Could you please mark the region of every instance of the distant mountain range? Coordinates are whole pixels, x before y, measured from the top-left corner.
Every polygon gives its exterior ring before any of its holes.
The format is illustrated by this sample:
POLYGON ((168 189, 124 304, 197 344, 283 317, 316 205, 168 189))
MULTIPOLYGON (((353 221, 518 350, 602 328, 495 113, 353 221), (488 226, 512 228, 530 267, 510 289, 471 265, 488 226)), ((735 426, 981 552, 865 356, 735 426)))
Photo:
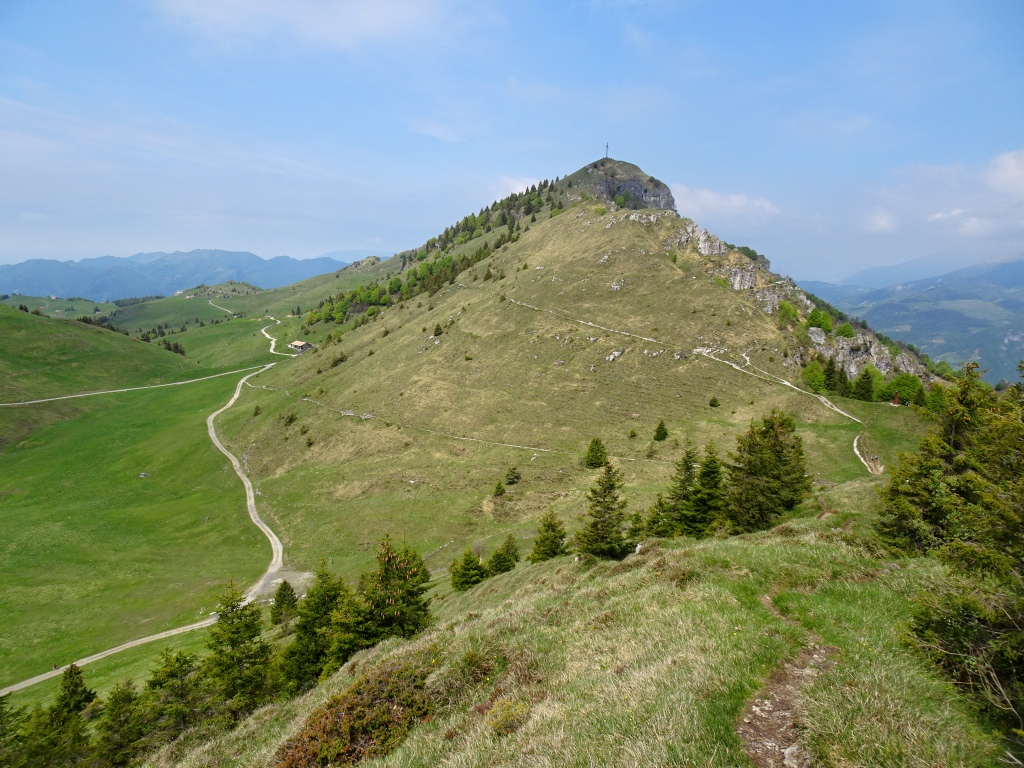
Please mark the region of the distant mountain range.
POLYGON ((867 320, 873 328, 897 339, 915 345, 934 359, 946 361, 955 367, 965 361, 978 361, 988 372, 984 378, 994 383, 1003 378, 1014 382, 1017 378, 1016 366, 1024 356, 1024 258, 972 266, 934 277, 893 284, 882 288, 810 281, 801 281, 800 286, 847 313, 867 320))
POLYGON ((248 283, 267 289, 279 287, 312 277, 341 269, 349 263, 327 256, 302 260, 284 256, 266 260, 252 253, 202 249, 185 252, 163 253, 141 253, 126 257, 105 256, 77 261, 62 261, 35 259, 12 265, 0 265, 0 293, 33 295, 80 296, 96 301, 159 294, 167 295, 201 284, 216 284, 231 280, 248 283))

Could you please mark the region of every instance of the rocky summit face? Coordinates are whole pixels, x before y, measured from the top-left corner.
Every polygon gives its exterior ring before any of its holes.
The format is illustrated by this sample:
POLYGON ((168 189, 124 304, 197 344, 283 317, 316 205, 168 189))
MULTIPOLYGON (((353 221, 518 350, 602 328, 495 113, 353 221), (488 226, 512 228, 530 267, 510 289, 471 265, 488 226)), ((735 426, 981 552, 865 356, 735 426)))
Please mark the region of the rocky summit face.
POLYGON ((568 177, 572 181, 575 188, 588 192, 598 201, 609 204, 614 203, 621 207, 632 209, 655 209, 676 210, 674 199, 668 186, 654 177, 649 175, 637 166, 623 161, 604 158, 588 165, 568 177))

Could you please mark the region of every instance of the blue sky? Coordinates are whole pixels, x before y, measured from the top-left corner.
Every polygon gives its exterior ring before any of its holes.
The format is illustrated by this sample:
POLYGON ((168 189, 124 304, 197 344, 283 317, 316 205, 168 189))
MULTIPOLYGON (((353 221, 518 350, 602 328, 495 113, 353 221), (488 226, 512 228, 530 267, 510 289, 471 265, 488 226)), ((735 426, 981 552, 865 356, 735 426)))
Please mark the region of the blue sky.
POLYGON ((145 251, 220 248, 306 257, 341 249, 376 250, 383 255, 419 244, 465 214, 532 181, 567 174, 602 155, 607 140, 613 157, 633 162, 672 186, 680 211, 728 240, 765 252, 779 271, 804 279, 835 279, 863 268, 926 256, 964 262, 1024 253, 1024 4, 1018 1, 833 3, 570 0, 563 2, 272 0, 5 0, 0 3, 0 264, 35 258, 78 258, 145 251))

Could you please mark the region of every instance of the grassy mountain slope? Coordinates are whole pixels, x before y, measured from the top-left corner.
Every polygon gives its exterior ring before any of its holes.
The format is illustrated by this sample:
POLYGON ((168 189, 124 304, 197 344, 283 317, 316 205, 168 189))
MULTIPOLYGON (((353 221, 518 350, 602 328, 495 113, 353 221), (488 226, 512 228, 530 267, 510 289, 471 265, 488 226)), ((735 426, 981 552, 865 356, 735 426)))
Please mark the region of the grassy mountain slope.
POLYGON ((210 301, 235 313, 251 316, 269 314, 282 319, 298 306, 305 310, 327 295, 352 288, 369 280, 384 276, 387 270, 379 260, 371 258, 337 271, 317 276, 278 289, 264 290, 242 283, 227 283, 190 289, 180 295, 135 305, 120 310, 112 316, 112 321, 119 327, 134 333, 140 328, 147 330, 159 324, 166 324, 176 329, 188 321, 192 330, 197 317, 208 324, 213 320, 222 320, 231 315, 210 305, 210 301))
POLYGON ((152 766, 274 766, 273 755, 315 709, 361 676, 403 661, 423 670, 433 711, 389 757, 362 762, 366 766, 551 765, 726 766, 750 765, 736 732, 746 704, 772 672, 816 642, 828 647, 828 667, 799 681, 800 742, 817 766, 992 766, 998 764, 998 745, 978 724, 969 705, 904 643, 904 628, 913 607, 907 597, 947 578, 934 564, 915 560, 886 568, 875 556, 866 516, 845 511, 862 508, 877 481, 867 479, 826 495, 834 514, 789 523, 771 532, 725 540, 648 543, 643 551, 618 564, 572 563, 572 557, 518 568, 461 594, 442 594, 435 604, 436 626, 411 643, 388 642, 360 654, 333 677, 301 699, 262 708, 236 730, 193 749, 167 750, 148 762, 152 766))
POLYGON ((50 298, 49 296, 27 296, 18 294, 0 298, 0 303, 15 308, 24 305, 28 307, 30 311, 38 309, 42 313, 48 316, 61 319, 74 319, 83 315, 106 314, 114 311, 119 307, 111 302, 97 302, 87 299, 50 298))
POLYGON ((385 532, 409 539, 426 552, 446 547, 427 564, 442 571, 451 553, 468 544, 488 549, 510 531, 527 540, 541 512, 552 507, 573 526, 585 507, 583 495, 593 478, 578 462, 592 436, 604 438, 611 454, 622 459, 631 509, 645 508, 663 488, 686 439, 730 449, 737 434, 773 405, 798 414, 811 469, 822 483, 846 482, 867 474, 852 450, 853 437, 863 431, 886 463, 897 448, 910 448, 924 423, 909 411, 870 404, 854 405, 867 427, 825 408, 810 395, 693 353, 695 347, 727 348, 720 356, 743 363, 742 352, 766 372, 795 379, 799 370, 786 351, 798 343, 761 308, 755 292, 732 290, 721 275, 752 264, 739 253, 705 256, 684 235, 693 225, 665 211, 609 212, 589 204, 537 222, 519 238, 431 296, 423 295, 384 310, 373 322, 253 380, 241 407, 225 416, 225 433, 238 450, 245 446, 262 503, 286 545, 286 559, 307 570, 322 557, 332 558, 335 568, 351 576, 369 563, 373 543, 385 532), (495 484, 513 464, 522 470, 525 480, 500 502, 489 496, 495 484), (664 443, 650 443, 655 425, 664 417, 672 437, 664 443))

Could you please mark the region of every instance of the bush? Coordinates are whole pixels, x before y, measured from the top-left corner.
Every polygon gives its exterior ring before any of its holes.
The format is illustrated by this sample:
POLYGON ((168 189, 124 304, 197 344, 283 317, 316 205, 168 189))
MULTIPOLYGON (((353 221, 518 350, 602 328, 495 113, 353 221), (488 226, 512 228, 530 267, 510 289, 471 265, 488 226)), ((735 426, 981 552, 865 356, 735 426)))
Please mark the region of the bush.
POLYGON ((812 391, 819 393, 825 393, 827 389, 825 373, 820 364, 817 360, 813 360, 804 369, 801 375, 805 383, 810 387, 812 391))
POLYGON ((822 329, 826 334, 832 332, 832 321, 828 313, 820 309, 815 308, 808 317, 808 327, 816 327, 822 329))
POLYGON ((848 338, 855 338, 855 332, 850 323, 846 322, 841 325, 836 329, 835 334, 837 337, 848 338))
POLYGON ((282 745, 273 758, 277 768, 306 768, 351 765, 388 754, 405 739, 411 729, 431 716, 432 706, 425 689, 427 674, 426 666, 409 661, 383 662, 365 673, 342 694, 330 699, 309 717, 301 730, 282 745))
POLYGON ((709 407, 715 408, 720 407, 720 402, 716 396, 712 396, 709 401, 709 407))
POLYGON ((778 323, 780 327, 786 327, 796 324, 799 320, 799 316, 795 307, 789 301, 783 301, 779 303, 778 314, 778 323))

